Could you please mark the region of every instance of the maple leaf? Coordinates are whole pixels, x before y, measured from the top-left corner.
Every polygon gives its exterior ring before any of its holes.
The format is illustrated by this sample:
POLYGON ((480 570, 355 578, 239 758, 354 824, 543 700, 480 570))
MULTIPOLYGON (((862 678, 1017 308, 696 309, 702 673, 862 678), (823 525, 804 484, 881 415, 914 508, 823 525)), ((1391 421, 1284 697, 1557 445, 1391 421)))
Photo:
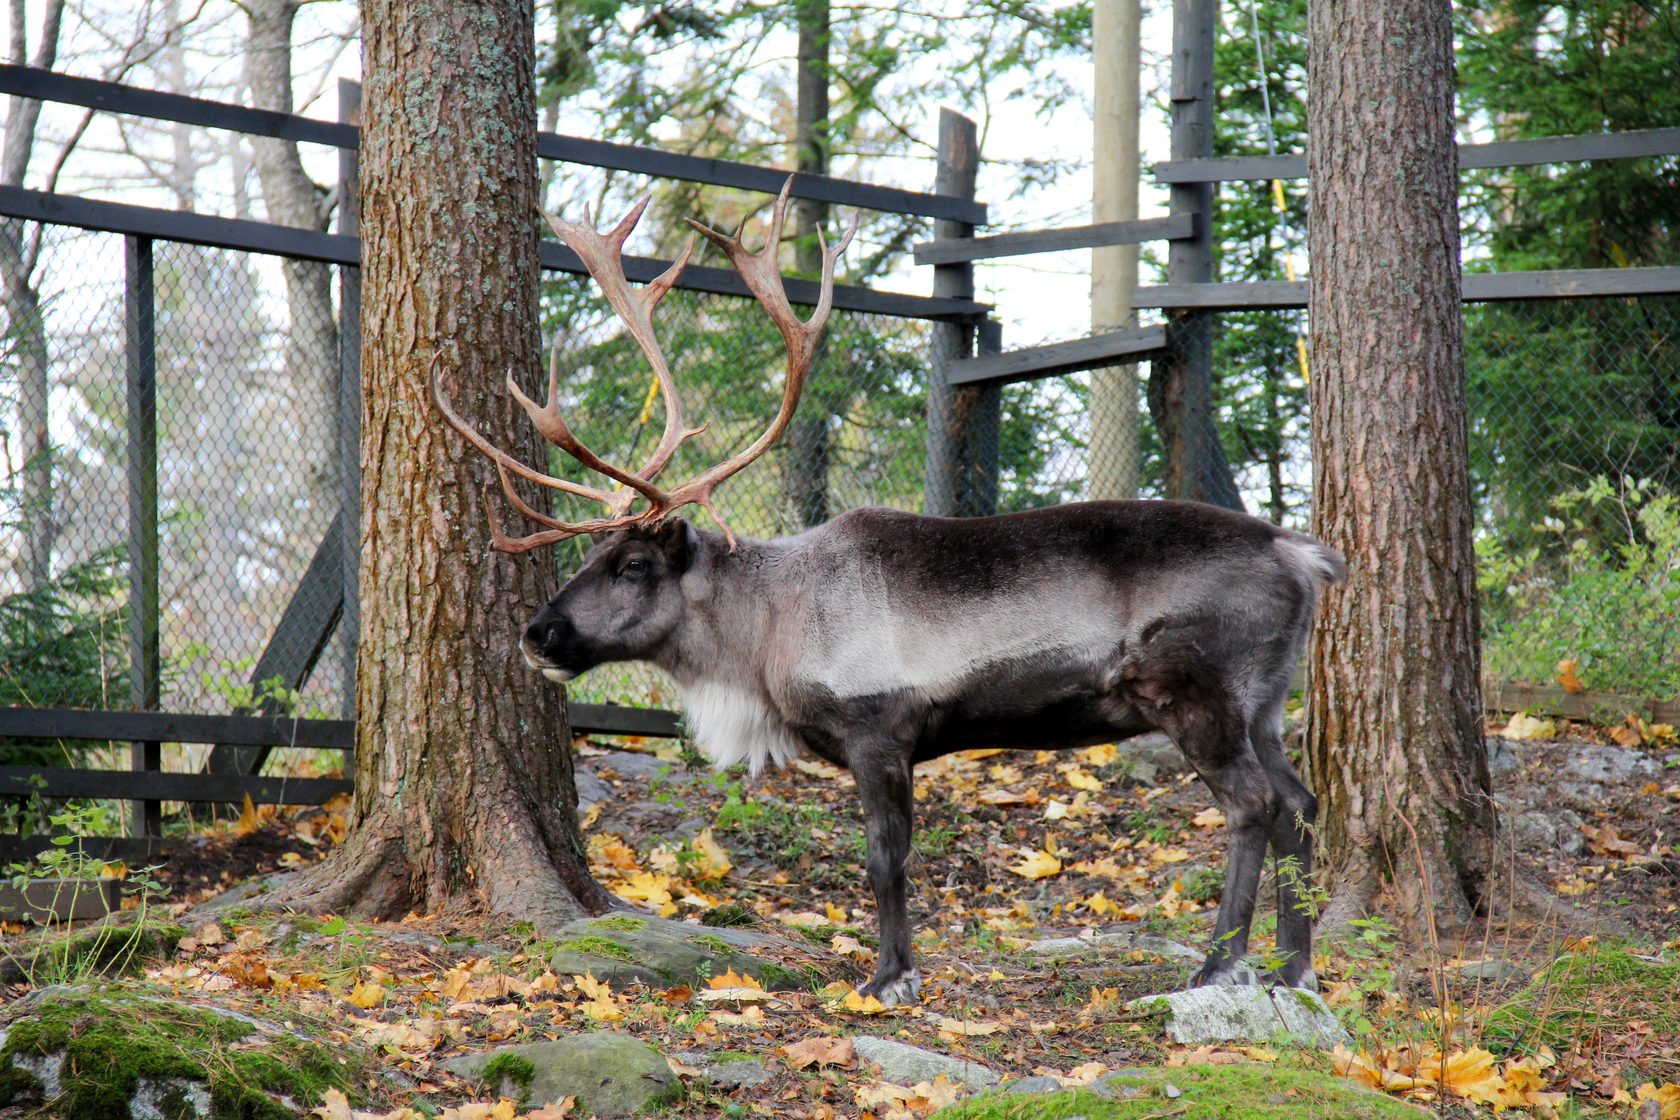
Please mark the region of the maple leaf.
POLYGON ((692 849, 700 856, 695 873, 696 877, 703 880, 711 880, 720 879, 730 871, 733 865, 726 851, 713 836, 712 828, 708 826, 700 831, 691 844, 692 849))
POLYGON ((993 1034, 1004 1028, 1001 1023, 986 1021, 971 1022, 942 1016, 935 1021, 941 1036, 951 1040, 963 1037, 975 1037, 993 1034))
POLYGON ((1634 1091, 1634 1100, 1641 1103, 1648 1101, 1657 1101, 1660 1120, 1680 1120, 1680 1083, 1668 1083, 1659 1088, 1652 1082, 1645 1082, 1634 1091))
POLYGON ((845 1037, 815 1036, 784 1047, 781 1051, 787 1064, 796 1071, 814 1065, 821 1068, 828 1066, 851 1068, 855 1062, 855 1049, 852 1039, 845 1037))
POLYGON ((596 980, 592 974, 574 975, 573 979, 580 993, 587 997, 588 1002, 582 1004, 581 1008, 588 1017, 597 1021, 608 1022, 620 1020, 624 1017, 624 1012, 616 1002, 608 982, 596 980))
POLYGON ((762 984, 750 975, 742 975, 737 973, 731 968, 721 976, 711 977, 708 981, 708 988, 713 990, 730 989, 748 989, 763 992, 762 984))
POLYGON ((1073 768, 1066 771, 1064 777, 1068 785, 1078 790, 1097 792, 1103 790, 1103 784, 1100 780, 1080 769, 1073 768))
POLYGON ((1578 675, 1579 661, 1575 658, 1565 658, 1558 661, 1554 669, 1556 682, 1568 693, 1577 694, 1586 690, 1578 675))
POLYGON ((569 1120, 576 1105, 576 1096, 568 1096, 560 1100, 547 1104, 538 1109, 525 1113, 521 1120, 569 1120))
POLYGON ((1192 858, 1191 853, 1185 848, 1164 848, 1158 847, 1150 852, 1150 860, 1156 863, 1167 864, 1187 861, 1192 858))
POLYGON ((1100 767, 1114 763, 1119 759, 1119 747, 1113 743, 1108 743, 1087 748, 1078 752, 1078 756, 1091 766, 1100 767))
POLYGON ((670 887, 672 882, 669 877, 644 871, 636 873, 614 887, 615 893, 624 898, 643 901, 654 907, 661 917, 670 917, 676 913, 677 907, 673 901, 670 887))
POLYGON ((1024 857, 1020 862, 1010 865, 1008 870, 1025 878, 1037 880, 1060 874, 1063 868, 1062 861, 1054 855, 1042 850, 1029 851, 1021 848, 1021 853, 1024 857))
POLYGON ((839 1009, 850 1013, 873 1016, 889 1014, 892 1009, 883 1004, 875 996, 862 996, 855 990, 849 989, 839 1003, 839 1009))
POLYGON ((370 1009, 384 1002, 388 994, 385 987, 377 983, 366 983, 358 979, 349 993, 343 998, 353 1005, 366 1009, 370 1009))
POLYGON ((327 1088, 323 1094, 323 1103, 312 1111, 309 1115, 325 1120, 351 1120, 351 1113, 349 1103, 345 1094, 336 1088, 327 1088))
POLYGON ((1216 807, 1209 807, 1197 813, 1192 819, 1192 824, 1198 827, 1211 829, 1223 827, 1226 822, 1226 818, 1220 809, 1216 807))

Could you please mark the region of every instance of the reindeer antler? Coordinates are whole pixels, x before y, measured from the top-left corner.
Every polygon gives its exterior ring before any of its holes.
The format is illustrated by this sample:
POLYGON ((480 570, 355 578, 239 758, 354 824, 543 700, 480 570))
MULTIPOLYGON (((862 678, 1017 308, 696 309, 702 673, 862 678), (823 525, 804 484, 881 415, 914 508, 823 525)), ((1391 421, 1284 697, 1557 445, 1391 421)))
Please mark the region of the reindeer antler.
POLYGON ((652 314, 688 262, 694 243, 692 237, 666 272, 638 290, 631 287, 623 272, 622 246, 649 204, 644 198, 608 233, 543 214, 556 235, 577 254, 646 356, 664 399, 666 416, 662 437, 642 469, 632 472, 609 464, 584 445, 571 430, 559 409, 559 341, 552 348, 546 402, 540 406, 521 391, 509 371, 505 385, 546 439, 584 466, 620 484, 621 489, 607 491, 536 471, 491 444, 456 412, 447 400, 439 353, 432 362, 431 396, 442 417, 475 449, 495 463, 503 494, 519 513, 545 530, 511 539, 491 513, 492 548, 516 554, 579 535, 661 520, 684 505, 697 504, 709 512, 734 547, 733 533, 711 504, 715 487, 761 456, 781 435, 791 421, 831 308, 836 263, 859 227, 856 214, 840 241, 830 250, 817 231, 823 259, 819 299, 809 319, 801 322, 787 297, 776 260, 792 183, 791 176, 776 201, 765 246, 755 255, 744 247, 739 232, 728 237, 690 219, 687 224, 725 251, 741 277, 782 334, 789 355, 782 404, 768 429, 746 449, 669 491, 653 483, 683 442, 707 427, 686 428, 676 384, 653 331, 652 314), (537 511, 519 497, 509 475, 603 504, 609 516, 584 522, 563 522, 537 511), (639 510, 633 508, 639 498, 647 503, 639 510))

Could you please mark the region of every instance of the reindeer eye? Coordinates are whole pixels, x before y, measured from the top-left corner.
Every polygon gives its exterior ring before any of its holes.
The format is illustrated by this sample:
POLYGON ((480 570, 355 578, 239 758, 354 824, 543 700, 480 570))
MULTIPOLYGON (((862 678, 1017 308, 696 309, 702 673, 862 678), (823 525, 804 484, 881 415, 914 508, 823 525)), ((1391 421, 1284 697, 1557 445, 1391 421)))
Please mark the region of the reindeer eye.
POLYGON ((647 563, 644 558, 630 558, 620 570, 620 575, 638 576, 644 574, 647 569, 647 563))

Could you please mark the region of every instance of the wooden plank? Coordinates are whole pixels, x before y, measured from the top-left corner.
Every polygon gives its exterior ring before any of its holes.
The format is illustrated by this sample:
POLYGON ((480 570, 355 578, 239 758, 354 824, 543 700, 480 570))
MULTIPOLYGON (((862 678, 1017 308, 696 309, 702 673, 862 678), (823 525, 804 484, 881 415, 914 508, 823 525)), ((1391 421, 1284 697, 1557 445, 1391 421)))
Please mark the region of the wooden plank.
MULTIPOLYGON (((359 129, 350 125, 62 74, 27 66, 0 64, 0 93, 167 121, 349 149, 359 147, 359 129)), ((539 133, 539 157, 630 172, 777 194, 788 177, 788 171, 553 133, 539 133)), ((987 207, 971 200, 932 195, 823 176, 796 174, 792 195, 884 212, 956 219, 983 225, 987 207)))
POLYGON ((1064 342, 964 360, 952 364, 947 376, 948 384, 1000 384, 1110 366, 1119 358, 1152 356, 1166 347, 1166 331, 1161 325, 1108 333, 1064 342))
MULTIPOLYGON (((296 690, 307 680, 341 616, 344 598, 343 543, 343 512, 341 508, 326 531, 252 673, 251 680, 253 695, 260 696, 268 683, 278 678, 287 689, 296 690)), ((243 746, 216 744, 205 763, 205 772, 216 774, 259 774, 272 749, 267 746, 243 746)), ((276 714, 273 699, 263 699, 253 711, 271 715, 276 714)))
MULTIPOLYGON (((0 186, 0 215, 32 221, 344 265, 359 265, 359 244, 355 237, 239 219, 229 219, 78 197, 11 186, 0 186)), ((834 306, 838 309, 903 317, 944 320, 982 318, 990 306, 970 299, 941 299, 875 290, 854 285, 835 285, 834 306)), ((674 285, 683 289, 740 296, 751 294, 734 270, 690 265, 674 285)), ((584 275, 588 272, 576 254, 552 239, 540 243, 541 262, 546 269, 584 275)), ((654 258, 626 257, 623 262, 627 278, 644 284, 664 272, 671 262, 654 258)), ((791 302, 812 306, 818 297, 819 285, 813 281, 789 279, 785 283, 791 302)))
POLYGON ((681 713, 660 709, 646 709, 610 704, 568 704, 571 727, 575 733, 617 734, 661 738, 681 738, 683 734, 681 713))
POLYGON ((1155 240, 1168 240, 1193 236, 1195 225, 1192 214, 1174 214, 1163 217, 1006 234, 983 238, 958 238, 917 243, 913 248, 917 265, 936 265, 1077 249, 1140 243, 1155 240))
MULTIPOLYGON (((1463 302, 1489 302, 1522 300, 1680 294, 1680 267, 1651 267, 1647 268, 1616 268, 1497 273, 1471 273, 1463 276, 1463 302)), ((1303 281, 1263 281, 1257 282, 1158 285, 1138 287, 1135 297, 1136 306, 1147 308, 1229 310, 1306 307, 1308 285, 1303 281)))
MULTIPOLYGON (((1466 170, 1680 154, 1680 128, 1660 128, 1608 133, 1574 135, 1459 145, 1459 169, 1466 170)), ((1286 154, 1275 156, 1254 156, 1169 160, 1156 163, 1151 170, 1163 184, 1307 178, 1305 155, 1286 154)))
MULTIPOLYGON (((125 862, 131 865, 140 865, 153 861, 180 845, 181 838, 148 837, 144 838, 118 837, 78 837, 72 846, 86 858, 125 862)), ((58 847, 48 835, 17 836, 0 834, 0 865, 27 861, 42 853, 58 847)))
POLYGON ((0 919, 16 921, 31 920, 44 924, 45 915, 51 914, 51 921, 62 922, 98 920, 121 908, 121 882, 115 879, 79 880, 39 879, 30 881, 21 890, 9 881, 0 882, 0 919))
POLYGON ((0 707, 0 736, 78 740, 148 740, 185 743, 216 743, 351 750, 354 744, 352 723, 342 720, 296 720, 282 717, 247 715, 208 715, 116 710, 52 709, 0 707))
POLYGON ((1608 692, 1588 691, 1571 693, 1555 685, 1532 685, 1484 677, 1482 687, 1485 710, 1491 714, 1508 714, 1520 711, 1587 722, 1619 721, 1629 714, 1637 714, 1651 723, 1680 724, 1680 699, 1658 700, 1608 692))
POLYGON ((352 792, 352 782, 344 779, 251 776, 20 766, 0 766, 0 797, 24 797, 37 793, 44 797, 66 797, 164 801, 240 803, 246 795, 259 804, 320 804, 339 794, 352 792))
MULTIPOLYGON (((147 739, 170 742, 349 750, 354 748, 354 723, 346 720, 296 720, 284 717, 257 715, 210 715, 133 711, 0 707, 0 736, 94 741, 147 739)), ((605 704, 570 704, 572 727, 580 732, 675 738, 683 736, 679 712, 605 704)))

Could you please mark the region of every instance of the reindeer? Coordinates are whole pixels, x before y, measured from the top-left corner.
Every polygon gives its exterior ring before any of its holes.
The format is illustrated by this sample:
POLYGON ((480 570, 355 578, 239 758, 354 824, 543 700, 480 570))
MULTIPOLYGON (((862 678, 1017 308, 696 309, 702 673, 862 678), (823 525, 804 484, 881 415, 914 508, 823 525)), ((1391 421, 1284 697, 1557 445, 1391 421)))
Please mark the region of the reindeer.
POLYGON ((769 428, 744 451, 670 489, 657 480, 679 446, 702 429, 687 427, 669 367, 653 334, 652 313, 690 257, 693 238, 667 272, 638 291, 623 276, 622 246, 646 205, 645 199, 608 233, 544 215, 558 236, 578 254, 647 357, 665 399, 664 433, 645 464, 634 473, 608 463, 580 443, 560 414, 558 346, 551 358, 547 402, 539 407, 509 376, 506 385, 547 440, 621 488, 595 488, 536 471, 489 443, 450 407, 440 364, 433 362, 432 398, 443 419, 495 465, 508 503, 540 529, 515 539, 491 513, 492 547, 517 554, 587 532, 594 538, 583 567, 528 624, 521 647, 531 666, 558 683, 605 663, 644 660, 666 671, 681 687, 687 727, 714 765, 759 771, 808 752, 852 772, 861 804, 881 937, 876 973, 860 991, 890 1005, 916 1000, 920 986, 907 914, 906 862, 911 848, 914 764, 966 748, 1080 748, 1162 730, 1176 742, 1224 810, 1228 832, 1225 884, 1210 951, 1189 984, 1250 983, 1258 979, 1243 963, 1265 852, 1294 861, 1296 874, 1279 875, 1277 941, 1284 961, 1270 981, 1311 989, 1311 921, 1302 888, 1311 870, 1316 802, 1287 758, 1280 733, 1283 707, 1321 585, 1346 579, 1343 558, 1312 538, 1237 512, 1177 501, 1087 502, 961 521, 877 508, 856 509, 794 537, 738 540, 710 501, 715 487, 765 453, 790 422, 832 303, 835 264, 858 225, 824 250, 819 299, 808 321, 798 319, 784 291, 776 260, 789 192, 783 187, 761 252, 690 220, 695 230, 724 251, 784 338, 788 357, 782 404, 769 428), (522 500, 512 478, 593 500, 608 511, 596 520, 564 523, 522 500), (672 514, 690 503, 710 511, 722 532, 706 531, 672 514))

